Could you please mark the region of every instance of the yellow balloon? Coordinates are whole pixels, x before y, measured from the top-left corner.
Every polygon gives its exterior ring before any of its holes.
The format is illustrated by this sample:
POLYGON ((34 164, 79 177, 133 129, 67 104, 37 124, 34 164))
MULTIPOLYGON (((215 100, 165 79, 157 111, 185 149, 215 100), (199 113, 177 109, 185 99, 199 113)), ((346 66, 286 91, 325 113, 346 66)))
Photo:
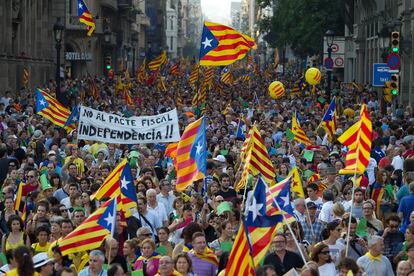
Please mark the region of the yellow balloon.
POLYGON ((269 91, 269 96, 273 99, 280 99, 285 93, 285 89, 283 83, 282 83, 278 81, 275 81, 270 84, 268 89, 269 91))
POLYGON ((321 73, 318 68, 312 67, 306 71, 305 76, 306 81, 311 85, 317 85, 321 80, 321 73))

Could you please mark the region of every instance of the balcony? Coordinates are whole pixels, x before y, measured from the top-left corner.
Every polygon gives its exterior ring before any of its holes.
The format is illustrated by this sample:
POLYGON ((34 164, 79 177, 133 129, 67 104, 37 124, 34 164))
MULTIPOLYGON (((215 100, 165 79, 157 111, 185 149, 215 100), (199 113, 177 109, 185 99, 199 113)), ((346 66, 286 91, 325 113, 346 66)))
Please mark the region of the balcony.
POLYGON ((144 14, 138 14, 137 16, 136 23, 139 25, 149 26, 150 24, 150 22, 149 17, 144 14))
MULTIPOLYGON (((65 26, 66 30, 77 31, 85 31, 87 26, 79 21, 79 17, 74 15, 67 15, 66 18, 66 22, 65 26)), ((97 34, 103 34, 103 24, 102 19, 94 19, 95 24, 95 28, 94 33, 97 34)))
POLYGON ((118 5, 117 0, 101 0, 101 5, 107 7, 116 11, 117 9, 118 11, 118 5))

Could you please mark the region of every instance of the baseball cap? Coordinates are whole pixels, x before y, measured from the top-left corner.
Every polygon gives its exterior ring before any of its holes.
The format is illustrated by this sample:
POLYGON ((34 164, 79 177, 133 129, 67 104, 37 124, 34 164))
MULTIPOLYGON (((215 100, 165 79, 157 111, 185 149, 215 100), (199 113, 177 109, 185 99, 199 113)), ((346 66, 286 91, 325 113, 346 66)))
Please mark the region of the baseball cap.
POLYGON ((314 202, 310 201, 306 204, 306 205, 308 209, 313 208, 317 208, 317 206, 314 202))
POLYGON ((218 155, 214 158, 212 159, 221 163, 225 163, 226 162, 226 158, 222 155, 218 155))

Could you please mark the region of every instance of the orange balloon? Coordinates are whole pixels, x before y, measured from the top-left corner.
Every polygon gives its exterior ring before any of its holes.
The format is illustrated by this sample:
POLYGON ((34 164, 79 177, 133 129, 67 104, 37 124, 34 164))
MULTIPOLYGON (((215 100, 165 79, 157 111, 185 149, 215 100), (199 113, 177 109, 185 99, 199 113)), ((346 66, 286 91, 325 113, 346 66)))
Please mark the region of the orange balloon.
POLYGON ((268 89, 269 93, 269 96, 273 99, 280 99, 285 93, 285 89, 283 83, 282 83, 279 81, 275 81, 270 84, 268 89))

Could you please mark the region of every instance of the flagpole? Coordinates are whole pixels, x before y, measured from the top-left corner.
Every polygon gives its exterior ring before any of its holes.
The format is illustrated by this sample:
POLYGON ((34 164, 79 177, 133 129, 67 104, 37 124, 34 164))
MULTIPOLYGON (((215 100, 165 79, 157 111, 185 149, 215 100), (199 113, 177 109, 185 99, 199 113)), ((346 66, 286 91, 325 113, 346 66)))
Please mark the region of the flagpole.
MULTIPOLYGON (((299 250, 300 255, 303 261, 305 266, 308 268, 307 262, 301 248, 297 239, 294 232, 292 231, 291 227, 286 218, 284 214, 284 212, 280 207, 275 198, 272 198, 274 203, 275 203, 277 207, 280 211, 282 215, 284 222, 285 220, 286 225, 288 228, 293 238, 296 245, 299 250)), ((265 185, 267 185, 266 183, 265 185)))
MULTIPOLYGON (((305 205, 306 211, 310 224, 312 236, 312 239, 315 241, 311 243, 313 244, 311 245, 316 244, 316 236, 314 231, 312 222, 310 218, 309 210, 305 201, 305 205)), ((306 221, 305 222, 306 224, 306 221)))
MULTIPOLYGON (((351 204, 348 225, 346 241, 346 251, 345 255, 347 258, 349 250, 350 234, 351 223, 352 219, 353 206, 355 187, 356 181, 356 177, 358 166, 359 158, 358 158, 360 150, 360 148, 359 143, 357 148, 356 155, 356 161, 354 173, 353 179, 354 177, 354 182, 352 186, 351 204)), ((359 141, 360 135, 360 131, 358 131, 358 134, 357 141, 359 141)))

